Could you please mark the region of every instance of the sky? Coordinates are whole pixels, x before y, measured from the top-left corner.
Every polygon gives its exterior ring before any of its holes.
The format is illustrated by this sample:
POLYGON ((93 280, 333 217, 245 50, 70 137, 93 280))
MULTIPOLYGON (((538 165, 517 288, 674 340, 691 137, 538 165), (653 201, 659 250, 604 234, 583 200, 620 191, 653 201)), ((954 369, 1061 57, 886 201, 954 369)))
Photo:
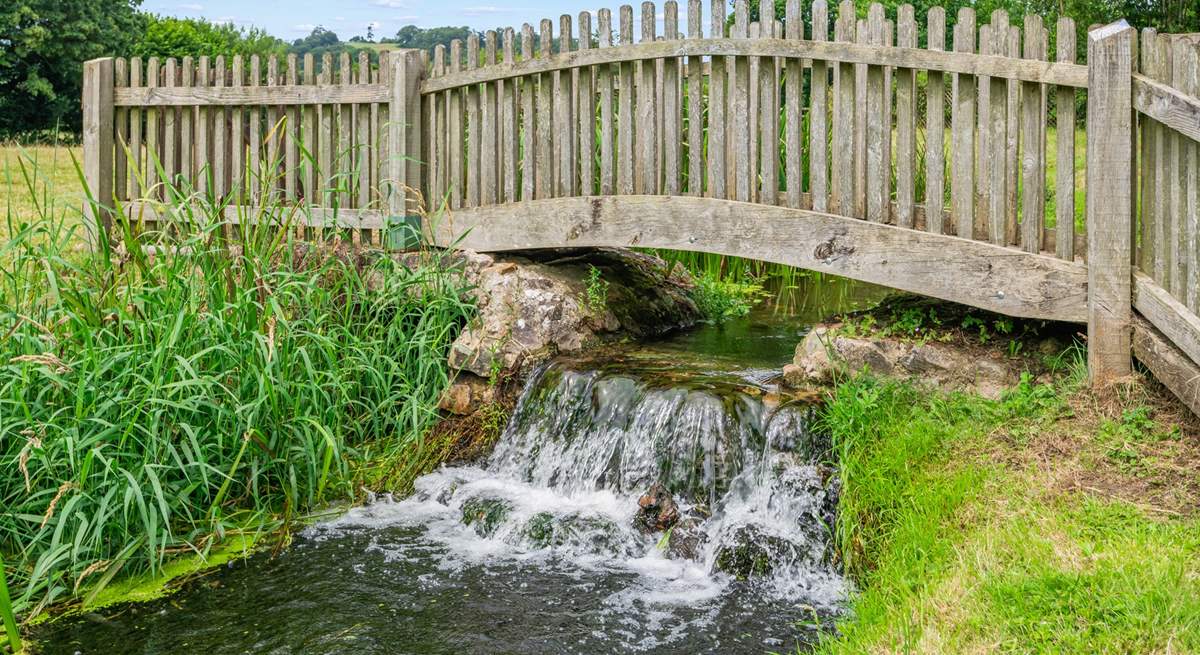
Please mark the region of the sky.
MULTIPOLYGON (((394 35, 403 25, 412 24, 424 27, 465 25, 480 30, 511 26, 517 29, 526 22, 536 25, 543 18, 553 18, 557 29, 558 17, 565 12, 576 18, 580 11, 607 7, 614 10, 623 2, 634 5, 635 24, 639 15, 638 3, 627 0, 517 0, 513 3, 496 0, 143 0, 142 9, 157 14, 186 17, 201 17, 218 22, 229 22, 242 27, 257 26, 288 42, 306 35, 319 25, 334 31, 343 41, 357 35, 365 36, 368 25, 373 25, 376 38, 394 35)), ((686 2, 680 2, 680 23, 686 25, 686 2)), ((635 25, 635 35, 641 29, 635 25)))

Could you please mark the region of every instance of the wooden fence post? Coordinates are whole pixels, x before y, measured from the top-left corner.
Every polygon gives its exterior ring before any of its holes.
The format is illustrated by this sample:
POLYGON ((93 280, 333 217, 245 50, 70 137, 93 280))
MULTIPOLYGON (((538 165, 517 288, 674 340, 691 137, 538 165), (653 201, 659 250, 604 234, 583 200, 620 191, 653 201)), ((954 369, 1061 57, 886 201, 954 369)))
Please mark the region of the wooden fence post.
POLYGON ((420 84, 424 75, 422 51, 418 49, 397 50, 390 59, 392 69, 390 79, 391 88, 389 138, 390 175, 392 182, 392 188, 389 198, 389 213, 396 217, 409 214, 409 204, 418 202, 411 190, 420 191, 422 156, 420 84))
POLYGON ((1089 376, 1093 385, 1102 385, 1131 373, 1131 308, 1133 221, 1132 211, 1132 61, 1135 30, 1122 20, 1090 32, 1088 36, 1088 95, 1086 172, 1087 190, 1086 206, 1088 255, 1088 360, 1089 376))
POLYGON ((114 113, 114 60, 110 58, 101 58, 84 62, 82 103, 83 117, 82 127, 83 141, 83 171, 89 197, 84 208, 86 240, 92 249, 100 248, 101 229, 106 235, 111 228, 113 203, 114 113))

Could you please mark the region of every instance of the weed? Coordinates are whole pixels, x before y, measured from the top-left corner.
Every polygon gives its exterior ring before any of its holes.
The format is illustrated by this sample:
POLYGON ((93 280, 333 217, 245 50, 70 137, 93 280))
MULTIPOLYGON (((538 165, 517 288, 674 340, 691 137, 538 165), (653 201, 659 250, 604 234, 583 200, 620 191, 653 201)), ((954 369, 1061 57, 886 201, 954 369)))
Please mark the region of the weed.
POLYGON ((603 279, 601 271, 595 266, 589 265, 588 276, 586 282, 586 308, 594 315, 602 315, 607 309, 607 302, 610 283, 603 279))

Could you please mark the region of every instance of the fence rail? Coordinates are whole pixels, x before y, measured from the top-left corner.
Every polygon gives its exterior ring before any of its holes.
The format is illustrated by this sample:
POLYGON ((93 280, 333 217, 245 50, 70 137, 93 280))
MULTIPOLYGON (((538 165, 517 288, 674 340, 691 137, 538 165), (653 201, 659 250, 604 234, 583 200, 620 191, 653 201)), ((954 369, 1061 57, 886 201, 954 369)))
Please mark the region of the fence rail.
MULTIPOLYGON (((307 230, 357 228, 371 244, 402 215, 425 211, 424 232, 434 243, 493 250, 582 245, 624 245, 702 250, 804 266, 1017 315, 1088 323, 1091 371, 1098 382, 1129 373, 1131 348, 1159 368, 1200 362, 1200 148, 1200 69, 1195 43, 1115 24, 1088 32, 1087 66, 1079 63, 1074 21, 1059 19, 1052 53, 1048 27, 1034 14, 1015 26, 1003 10, 983 17, 961 8, 950 31, 942 8, 930 8, 922 26, 907 4, 890 17, 878 3, 860 17, 851 2, 787 0, 783 17, 767 2, 755 21, 745 0, 728 17, 725 0, 689 0, 684 17, 674 1, 629 6, 494 31, 431 50, 383 53, 378 61, 216 58, 89 61, 85 77, 85 170, 98 203, 90 211, 99 230, 117 209, 150 224, 170 224, 191 199, 202 198, 233 224, 286 214, 307 230), (1156 331, 1134 339, 1135 309, 1156 331), (1169 358, 1155 334, 1182 356, 1169 358), (1077 107, 1085 106, 1086 129, 1080 129, 1077 107)), ((1175 389, 1200 410, 1200 391, 1175 389)))

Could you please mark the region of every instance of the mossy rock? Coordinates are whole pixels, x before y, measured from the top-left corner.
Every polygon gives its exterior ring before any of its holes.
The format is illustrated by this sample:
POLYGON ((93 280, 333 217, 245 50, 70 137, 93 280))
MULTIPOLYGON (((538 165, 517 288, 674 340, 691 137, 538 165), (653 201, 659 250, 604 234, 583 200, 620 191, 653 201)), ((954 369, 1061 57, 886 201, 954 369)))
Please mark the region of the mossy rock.
POLYGON ((744 526, 735 532, 729 542, 720 546, 716 555, 715 569, 741 580, 768 576, 778 565, 797 560, 800 554, 796 545, 782 538, 764 533, 756 526, 744 526))
POLYGON ((508 502, 500 499, 478 498, 470 498, 462 504, 462 521, 464 525, 472 526, 478 535, 485 538, 492 536, 500 525, 508 516, 512 510, 512 505, 508 502))

